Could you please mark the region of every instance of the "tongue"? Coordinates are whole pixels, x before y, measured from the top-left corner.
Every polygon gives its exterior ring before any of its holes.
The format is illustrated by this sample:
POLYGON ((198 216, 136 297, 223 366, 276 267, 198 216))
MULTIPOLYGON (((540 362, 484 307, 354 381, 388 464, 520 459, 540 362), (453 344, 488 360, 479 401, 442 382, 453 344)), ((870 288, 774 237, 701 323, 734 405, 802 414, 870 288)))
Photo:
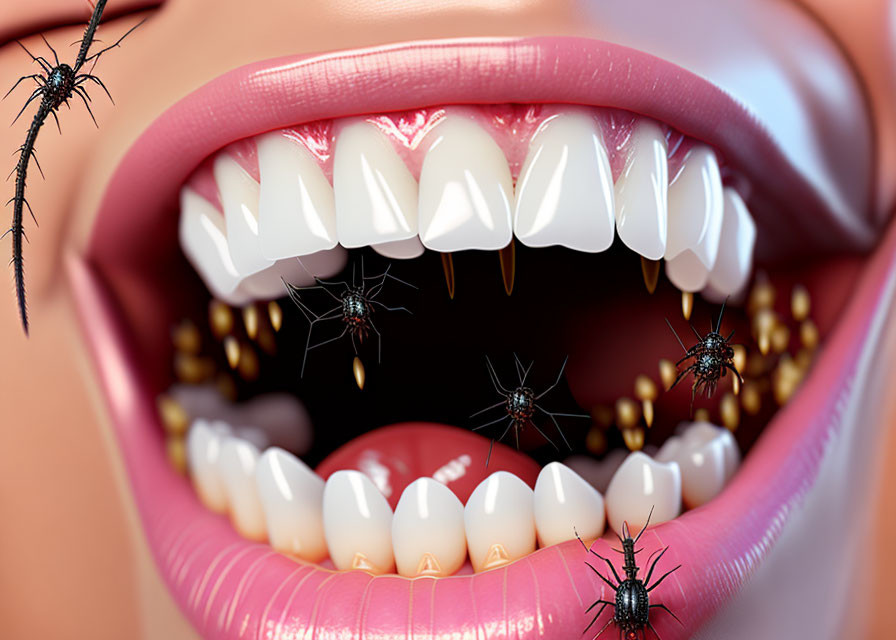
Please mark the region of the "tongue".
POLYGON ((354 469, 365 473, 384 495, 394 509, 405 487, 419 477, 433 477, 451 489, 464 504, 476 486, 490 474, 501 470, 513 473, 533 488, 540 468, 532 459, 500 443, 495 442, 487 469, 486 464, 490 441, 472 432, 455 427, 431 423, 416 422, 398 424, 377 429, 354 439, 324 459, 315 471, 325 479, 338 470, 354 469))

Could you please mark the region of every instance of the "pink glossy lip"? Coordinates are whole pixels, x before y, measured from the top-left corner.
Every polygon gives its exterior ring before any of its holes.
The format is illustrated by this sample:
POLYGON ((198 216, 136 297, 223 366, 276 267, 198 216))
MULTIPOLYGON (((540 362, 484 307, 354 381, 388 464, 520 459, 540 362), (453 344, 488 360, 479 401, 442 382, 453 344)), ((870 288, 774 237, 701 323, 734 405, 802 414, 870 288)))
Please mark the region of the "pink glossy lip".
MULTIPOLYGON (((458 637, 579 638, 588 620, 583 610, 593 601, 613 596, 584 565, 585 553, 574 542, 544 549, 500 570, 436 580, 335 572, 295 561, 238 537, 226 520, 202 508, 187 481, 173 473, 167 463, 144 366, 136 355, 135 338, 105 280, 106 269, 125 267, 140 270, 159 256, 158 243, 174 239, 173 199, 181 182, 205 156, 224 144, 268 129, 318 118, 413 107, 422 102, 444 103, 450 91, 457 102, 550 101, 608 105, 630 109, 674 124, 686 134, 710 141, 740 167, 770 167, 769 193, 796 192, 798 200, 817 201, 814 194, 732 100, 700 79, 658 59, 615 45, 580 39, 529 39, 497 42, 472 41, 405 45, 352 53, 250 65, 214 81, 169 110, 145 132, 123 160, 106 193, 87 260, 72 255, 67 267, 82 323, 117 432, 149 544, 168 585, 194 626, 207 638, 294 638, 312 632, 320 637, 397 637, 453 634, 458 637)), ((671 545, 658 570, 684 565, 653 593, 682 619, 683 626, 661 614, 650 618, 664 639, 687 638, 733 594, 772 545, 794 505, 798 504, 815 478, 825 442, 840 429, 837 402, 848 390, 867 328, 896 254, 896 225, 871 260, 849 306, 799 395, 776 416, 730 486, 714 501, 644 534, 645 553, 671 545)), ((831 218, 828 222, 854 238, 867 237, 831 218)), ((600 540, 595 549, 604 555, 616 555, 600 540)))

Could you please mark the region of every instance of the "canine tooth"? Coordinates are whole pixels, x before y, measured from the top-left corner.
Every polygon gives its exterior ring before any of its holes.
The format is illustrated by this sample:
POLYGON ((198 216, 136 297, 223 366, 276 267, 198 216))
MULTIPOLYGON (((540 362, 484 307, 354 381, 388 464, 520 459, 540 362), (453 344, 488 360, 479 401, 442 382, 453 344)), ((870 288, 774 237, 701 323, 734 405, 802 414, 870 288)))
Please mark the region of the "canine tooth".
POLYGON ((239 341, 233 336, 226 336, 223 342, 226 358, 231 369, 236 369, 239 364, 241 352, 239 341))
POLYGON ((655 292, 659 277, 661 263, 657 260, 650 260, 641 255, 640 257, 642 274, 647 290, 651 295, 655 292))
POLYGON ((820 339, 818 329, 811 319, 805 319, 800 326, 800 339, 803 346, 810 350, 815 349, 818 345, 820 339))
POLYGON ((353 360, 353 375, 357 385, 360 390, 363 390, 366 378, 365 370, 362 362, 359 357, 355 356, 353 360))
POLYGON ((187 437, 187 452, 188 464, 195 489, 200 499, 210 510, 221 513, 226 512, 228 505, 227 494, 218 464, 221 450, 221 441, 230 429, 220 423, 213 425, 202 419, 197 419, 192 424, 187 437))
POLYGON ((546 120, 533 137, 516 186, 514 213, 514 233, 524 245, 535 247, 558 245, 585 252, 605 251, 613 243, 615 222, 613 178, 607 154, 599 128, 591 115, 585 112, 569 111, 546 120))
POLYGON ((740 291, 746 284, 752 268, 753 253, 756 237, 756 229, 755 224, 744 202, 733 188, 727 187, 723 191, 724 205, 718 255, 709 277, 709 284, 716 290, 723 294, 732 295, 740 291))
POLYGON ((630 428, 625 428, 621 429, 622 436, 627 448, 631 451, 640 451, 644 446, 645 438, 645 434, 643 429, 639 427, 634 427, 630 428))
POLYGON ((783 354, 780 359, 777 366, 772 374, 772 386, 776 401, 781 406, 786 404, 796 391, 799 385, 802 381, 803 373, 793 360, 788 354, 783 354))
POLYGON ((537 536, 540 546, 544 547, 574 539, 577 532, 585 541, 591 541, 601 536, 605 528, 604 501, 601 494, 570 468, 558 462, 552 462, 543 468, 536 481, 534 492, 534 514, 537 536))
POLYGON ((279 448, 273 447, 266 450, 258 462, 255 479, 260 500, 263 508, 270 544, 275 550, 312 562, 318 562, 328 556, 323 524, 323 505, 324 481, 300 460, 290 453, 279 448))
POLYGON ((332 248, 337 244, 336 219, 333 190, 315 158, 305 147, 279 132, 273 132, 256 138, 260 179, 259 212, 259 237, 261 253, 267 259, 276 260, 301 256, 332 248))
POLYGON ((760 352, 763 356, 768 354, 771 348, 772 333, 777 323, 777 318, 775 312, 767 308, 762 308, 757 312, 753 318, 753 331, 760 352))
POLYGON ((798 322, 804 321, 808 316, 811 309, 811 301, 809 292, 804 286, 799 284, 794 286, 791 295, 791 313, 793 318, 798 322))
POLYGON ((338 570, 362 569, 374 574, 391 573, 395 570, 391 534, 393 514, 387 501, 367 476, 355 470, 340 470, 331 475, 325 485, 323 496, 323 509, 324 531, 330 557, 338 570))
POLYGON ((657 524, 674 519, 680 513, 681 503, 681 471, 675 462, 664 463, 654 460, 642 452, 631 452, 616 472, 611 480, 605 496, 608 520, 614 531, 621 534, 623 521, 627 521, 630 529, 640 530, 644 525, 652 508, 651 524, 657 524))
POLYGON ((452 254, 447 252, 445 252, 440 254, 443 269, 449 294, 449 298, 453 300, 455 292, 455 279, 453 259, 452 254))
POLYGON ((506 294, 509 296, 512 294, 515 278, 516 257, 515 244, 512 238, 507 247, 500 249, 498 253, 502 278, 506 294))
POLYGON ((157 408, 162 425, 167 435, 181 437, 185 435, 189 426, 189 416, 185 408, 173 398, 165 394, 161 394, 157 399, 157 408))
POLYGON ((626 246, 648 259, 659 260, 665 253, 667 241, 667 212, 668 170, 666 141, 662 129, 653 121, 641 119, 636 123, 632 133, 629 154, 624 168, 615 185, 615 215, 617 232, 626 246))
MULTIPOLYGON (((740 419, 740 410, 735 391, 734 393, 727 392, 721 397, 719 408, 722 421, 725 427, 730 431, 735 431, 739 425, 740 419)), ((735 376, 735 385, 739 384, 735 376)))
POLYGON ((417 235, 407 239, 373 245, 373 249, 379 254, 392 259, 412 259, 421 256, 425 250, 417 235))
POLYGON ((283 317, 283 310, 275 300, 269 301, 267 306, 269 319, 271 325, 275 332, 279 331, 282 325, 283 317))
POLYGON ((616 400, 616 422, 619 427, 625 429, 629 429, 635 426, 640 418, 640 409, 634 401, 626 397, 616 400))
POLYGON ((466 540, 464 530, 464 507, 455 494, 444 485, 431 478, 422 477, 416 480, 406 487, 397 503, 392 522, 392 543, 398 573, 409 578, 420 575, 437 576, 447 576, 456 573, 462 566, 466 557, 466 540))
POLYGON ((682 291, 682 310, 683 316, 685 320, 689 321, 693 311, 694 303, 694 297, 693 292, 687 291, 682 291))
POLYGON ((669 390, 673 384, 678 374, 676 366, 672 361, 665 359, 661 359, 659 362, 659 370, 660 378, 665 389, 669 390))
POLYGON ((644 374, 641 374, 636 377, 634 385, 634 392, 636 397, 642 401, 642 409, 646 424, 649 428, 653 422, 654 410, 653 403, 656 399, 658 395, 658 390, 656 385, 653 380, 644 374))
POLYGON ((509 167, 502 150, 487 132, 470 119, 462 115, 449 114, 432 131, 432 140, 421 167, 419 189, 420 238, 428 249, 445 252, 466 249, 488 249, 497 250, 507 246, 512 237, 511 212, 513 185, 509 167))
POLYGON ((235 268, 242 278, 258 272, 272 265, 273 261, 262 256, 259 238, 258 209, 259 197, 259 185, 232 157, 225 153, 218 153, 214 162, 214 174, 224 213, 228 248, 235 268))
POLYGON ((227 495, 231 520, 238 533, 249 540, 264 541, 267 535, 264 515, 255 480, 255 473, 259 455, 258 449, 252 444, 238 437, 228 435, 223 438, 217 466, 220 472, 227 495))
POLYGON ((249 338, 253 340, 257 338, 259 327, 259 315, 257 307, 253 304, 249 304, 242 309, 243 320, 246 332, 249 338))
POLYGON ((480 483, 470 496, 464 510, 465 531, 472 566, 476 572, 492 569, 509 563, 534 551, 536 542, 533 496, 533 492, 519 477, 504 471, 497 471, 480 483))
POLYGON ((182 250, 213 295, 222 298, 232 298, 236 301, 240 301, 241 297, 236 291, 242 278, 234 264, 229 251, 224 218, 213 205, 189 188, 182 188, 180 196, 179 240, 182 250))
POLYGON ((166 439, 166 457, 178 473, 185 476, 187 469, 187 453, 184 438, 176 436, 168 436, 166 439))
POLYGON ((689 508, 695 508, 706 503, 719 494, 735 471, 739 463, 739 454, 736 443, 728 430, 716 427, 708 423, 695 423, 686 428, 682 435, 670 437, 656 455, 657 461, 678 463, 681 473, 683 503, 689 508))
POLYGON ((669 217, 668 241, 665 254, 667 278, 681 290, 698 291, 706 286, 709 274, 716 262, 719 248, 724 209, 724 198, 720 172, 714 152, 706 146, 697 146, 689 152, 680 173, 670 186, 668 195, 669 217))
POLYGON ((345 127, 338 133, 334 155, 333 177, 338 236, 341 245, 350 248, 403 240, 416 236, 418 229, 418 186, 411 173, 390 142, 375 126, 360 120, 345 127))

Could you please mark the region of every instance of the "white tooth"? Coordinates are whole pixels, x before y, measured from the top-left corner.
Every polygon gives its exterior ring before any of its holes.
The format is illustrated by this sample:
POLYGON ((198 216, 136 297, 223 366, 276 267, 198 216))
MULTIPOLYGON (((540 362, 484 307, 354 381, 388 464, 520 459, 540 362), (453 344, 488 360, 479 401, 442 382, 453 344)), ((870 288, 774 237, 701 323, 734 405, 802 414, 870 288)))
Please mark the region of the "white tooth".
POLYGON ((224 436, 222 443, 218 466, 227 492, 231 521, 239 534, 250 540, 261 541, 266 540, 266 529, 264 515, 255 480, 255 474, 259 451, 253 444, 234 436, 224 436))
POLYGON ((464 521, 468 548, 473 569, 477 572, 502 566, 533 552, 536 544, 533 491, 519 477, 504 471, 497 471, 480 483, 470 496, 464 510, 464 521))
POLYGON ((684 291, 699 291, 706 285, 709 274, 717 259, 723 218, 724 200, 720 172, 714 152, 706 146, 698 146, 690 151, 678 176, 669 188, 668 201, 668 241, 665 254, 667 275, 672 283, 684 291))
POLYGON ((361 569, 377 574, 393 572, 395 567, 392 548, 391 532, 393 515, 389 504, 367 476, 355 470, 341 470, 331 475, 326 483, 323 495, 323 508, 324 530, 330 557, 338 570, 361 569))
POLYGON ((640 530, 645 524, 652 508, 651 524, 658 524, 675 518, 680 514, 682 485, 681 471, 675 462, 662 463, 654 460, 642 452, 632 452, 626 459, 617 471, 610 483, 605 496, 608 520, 614 531, 621 535, 623 522, 627 521, 630 529, 640 530))
POLYGON ((333 179, 339 243, 345 247, 357 247, 407 239, 417 235, 417 184, 412 175, 389 141, 374 125, 364 121, 351 124, 342 129, 338 135, 334 155, 333 179))
POLYGON ((272 447, 260 457, 256 471, 257 488, 264 512, 270 543, 273 548, 283 553, 298 557, 310 562, 319 562, 327 556, 327 549, 323 526, 323 503, 324 481, 299 459, 283 449, 272 447))
POLYGON ((477 124, 465 116, 448 114, 431 132, 432 140, 421 167, 419 200, 420 234, 423 245, 430 249, 444 252, 465 249, 501 249, 508 245, 512 237, 510 204, 513 190, 511 173, 503 152, 490 135, 477 124))
POLYGON ((730 452, 726 453, 729 444, 733 444, 730 434, 725 430, 731 442, 727 443, 722 435, 714 426, 706 425, 713 431, 709 434, 692 432, 688 435, 670 437, 657 454, 656 459, 663 462, 676 462, 681 469, 682 483, 682 497, 684 505, 688 508, 694 508, 706 503, 721 492, 729 476, 728 469, 730 452))
POLYGON ((218 153, 214 163, 214 174, 224 212, 228 246, 233 263, 238 273, 245 277, 269 267, 273 262, 262 255, 259 239, 258 217, 259 185, 228 153, 218 153))
POLYGON ((398 573, 409 578, 420 575, 439 576, 452 575, 460 569, 466 557, 466 542, 464 530, 464 507, 455 494, 444 485, 430 478, 423 477, 413 482, 405 488, 396 507, 392 524, 392 542, 398 573))
POLYGON ((325 278, 342 270, 347 259, 347 251, 340 246, 298 258, 279 260, 272 266, 245 279, 238 290, 259 301, 279 298, 285 295, 284 280, 296 286, 306 286, 314 284, 314 276, 325 278))
POLYGON ((302 145, 275 131, 257 138, 257 144, 260 181, 259 214, 259 238, 262 256, 274 260, 305 255, 332 248, 337 244, 336 219, 333 189, 312 154, 302 145))
POLYGON ((736 471, 740 463, 740 452, 736 442, 731 432, 724 428, 708 422, 694 422, 685 429, 682 436, 686 442, 696 445, 703 444, 712 440, 720 440, 724 454, 725 478, 726 482, 736 471))
POLYGON ((745 204, 735 190, 729 187, 723 191, 724 205, 723 218, 718 258, 709 277, 709 283, 715 290, 727 295, 734 295, 745 286, 750 275, 756 236, 755 224, 745 204))
POLYGON ((204 198, 189 188, 183 187, 180 194, 179 240, 183 251, 212 294, 216 297, 234 303, 246 301, 246 297, 235 292, 242 279, 233 263, 228 248, 224 218, 220 212, 204 198))
POLYGON ((613 449, 600 460, 582 455, 572 455, 563 462, 581 476, 593 487, 599 491, 605 493, 611 479, 628 454, 628 450, 620 449, 613 449))
POLYGON ((558 462, 551 462, 541 470, 535 485, 534 494, 534 515, 538 540, 541 547, 557 544, 575 538, 576 533, 585 540, 593 540, 603 535, 605 524, 604 501, 602 495, 582 478, 568 467, 558 462))
POLYGON ((394 259, 410 259, 418 257, 423 254, 425 249, 418 236, 402 240, 374 245, 373 249, 381 255, 394 259))
POLYGON ((228 506, 228 501, 226 489, 218 466, 221 450, 221 441, 225 434, 221 430, 214 427, 203 419, 196 419, 191 426, 187 438, 187 450, 188 464, 193 484, 200 499, 207 508, 218 513, 226 513, 228 506))
POLYGON ((613 180, 608 157, 599 129, 591 114, 571 111, 552 117, 541 125, 532 140, 516 186, 514 220, 514 234, 524 244, 534 247, 558 245, 585 252, 605 251, 613 242, 615 225, 613 180))
POLYGON ((270 445, 270 441, 266 432, 262 429, 256 426, 242 426, 234 428, 233 432, 236 437, 250 443, 260 451, 264 451, 270 445))
POLYGON ((664 256, 667 240, 667 209, 668 169, 666 140, 661 128, 651 120, 639 119, 634 126, 631 136, 629 154, 624 168, 615 185, 615 208, 617 232, 624 243, 632 250, 649 259, 658 260, 664 256))

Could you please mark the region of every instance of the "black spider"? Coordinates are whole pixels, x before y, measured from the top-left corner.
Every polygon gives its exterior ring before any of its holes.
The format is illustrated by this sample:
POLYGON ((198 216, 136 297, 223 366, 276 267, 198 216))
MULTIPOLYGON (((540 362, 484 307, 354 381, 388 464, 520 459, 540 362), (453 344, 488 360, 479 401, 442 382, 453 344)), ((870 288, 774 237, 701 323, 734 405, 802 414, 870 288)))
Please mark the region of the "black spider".
POLYGON ((310 323, 302 365, 301 373, 303 377, 308 352, 313 349, 338 340, 348 334, 351 340, 356 356, 357 350, 356 336, 358 342, 362 342, 372 330, 378 337, 378 363, 381 358, 381 335, 372 320, 376 306, 387 311, 399 311, 412 312, 404 307, 390 307, 377 300, 383 289, 387 278, 416 289, 416 287, 390 274, 390 264, 382 274, 375 276, 364 276, 363 258, 361 265, 361 280, 357 281, 354 266, 352 270, 352 283, 342 282, 328 282, 314 276, 315 286, 297 287, 284 281, 289 296, 310 323), (321 289, 338 304, 322 314, 315 313, 301 298, 301 293, 321 289), (312 345, 311 337, 315 323, 341 319, 345 327, 342 332, 336 336, 312 345), (342 292, 338 295, 328 287, 342 287, 342 292), (367 284, 373 282, 368 290, 367 284))
MULTIPOLYGON (((519 431, 528 424, 532 425, 540 435, 556 449, 559 450, 555 443, 540 429, 533 419, 536 411, 540 411, 550 418, 567 447, 571 448, 555 417, 571 417, 590 418, 590 415, 549 412, 536 403, 539 400, 556 387, 562 377, 568 358, 565 359, 555 382, 537 396, 531 388, 526 386, 526 380, 534 362, 525 369, 515 353, 514 359, 520 385, 511 390, 506 389, 500 382, 492 364, 487 356, 486 360, 488 373, 497 393, 504 397, 501 401, 471 415, 471 418, 496 408, 503 407, 506 414, 494 420, 474 428, 474 432, 508 419, 508 425, 497 440, 501 441, 513 427, 517 446, 519 450, 519 431)), ((495 439, 491 439, 486 464, 488 466, 495 439)))
POLYGON ((7 233, 13 233, 13 266, 18 307, 24 331, 28 333, 28 321, 24 281, 22 240, 25 236, 23 226, 23 208, 27 205, 33 219, 37 225, 33 211, 24 196, 28 165, 32 157, 37 162, 34 146, 40 130, 49 115, 53 116, 61 134, 61 129, 56 113, 62 105, 70 106, 69 99, 77 95, 85 105, 95 125, 97 124, 89 105, 90 98, 86 91, 85 83, 92 82, 99 86, 112 99, 108 90, 99 78, 92 73, 100 56, 107 51, 118 46, 122 40, 142 23, 135 25, 113 44, 92 55, 87 56, 107 0, 97 1, 80 45, 80 50, 73 66, 59 62, 56 52, 41 35, 55 58, 53 67, 43 56, 35 56, 19 41, 19 45, 41 68, 42 72, 21 77, 6 94, 5 99, 23 80, 34 80, 37 86, 13 122, 17 121, 34 99, 40 98, 40 104, 27 133, 25 142, 19 149, 19 158, 15 168, 16 175, 15 196, 6 203, 14 203, 13 221, 7 233), (79 73, 87 63, 92 63, 87 73, 79 73))
POLYGON ((582 634, 591 628, 608 605, 614 607, 614 614, 593 638, 599 637, 611 623, 615 623, 620 631, 619 637, 629 640, 645 639, 647 627, 659 638, 659 634, 652 625, 649 618, 650 609, 657 608, 667 612, 681 624, 679 618, 663 604, 649 604, 649 595, 665 578, 680 568, 680 564, 664 574, 651 585, 650 582, 654 569, 669 547, 654 551, 646 562, 651 565, 644 581, 637 578, 638 569, 635 556, 641 550, 634 547, 649 524, 653 509, 652 507, 647 521, 637 537, 631 538, 627 522, 623 524, 623 537, 618 536, 623 548, 614 550, 623 554, 624 560, 623 571, 626 579, 621 579, 609 559, 588 548, 576 532, 576 535, 585 550, 604 561, 610 569, 615 580, 616 584, 597 570, 594 566, 587 562, 585 564, 615 592, 615 602, 598 599, 587 608, 586 614, 600 604, 600 608, 582 634))
POLYGON ((712 396, 720 378, 725 376, 728 370, 732 371, 742 384, 743 380, 733 363, 734 351, 729 343, 734 334, 734 330, 725 338, 719 333, 725 308, 725 303, 723 303, 717 324, 714 329, 711 324, 710 330, 705 336, 701 336, 691 324, 691 328, 699 342, 690 348, 686 348, 667 318, 666 321, 685 353, 685 355, 676 363, 676 367, 687 360, 693 358, 693 362, 680 373, 669 389, 673 388, 689 373, 694 373, 694 382, 692 387, 691 404, 692 410, 695 396, 698 391, 703 390, 707 398, 712 396))

